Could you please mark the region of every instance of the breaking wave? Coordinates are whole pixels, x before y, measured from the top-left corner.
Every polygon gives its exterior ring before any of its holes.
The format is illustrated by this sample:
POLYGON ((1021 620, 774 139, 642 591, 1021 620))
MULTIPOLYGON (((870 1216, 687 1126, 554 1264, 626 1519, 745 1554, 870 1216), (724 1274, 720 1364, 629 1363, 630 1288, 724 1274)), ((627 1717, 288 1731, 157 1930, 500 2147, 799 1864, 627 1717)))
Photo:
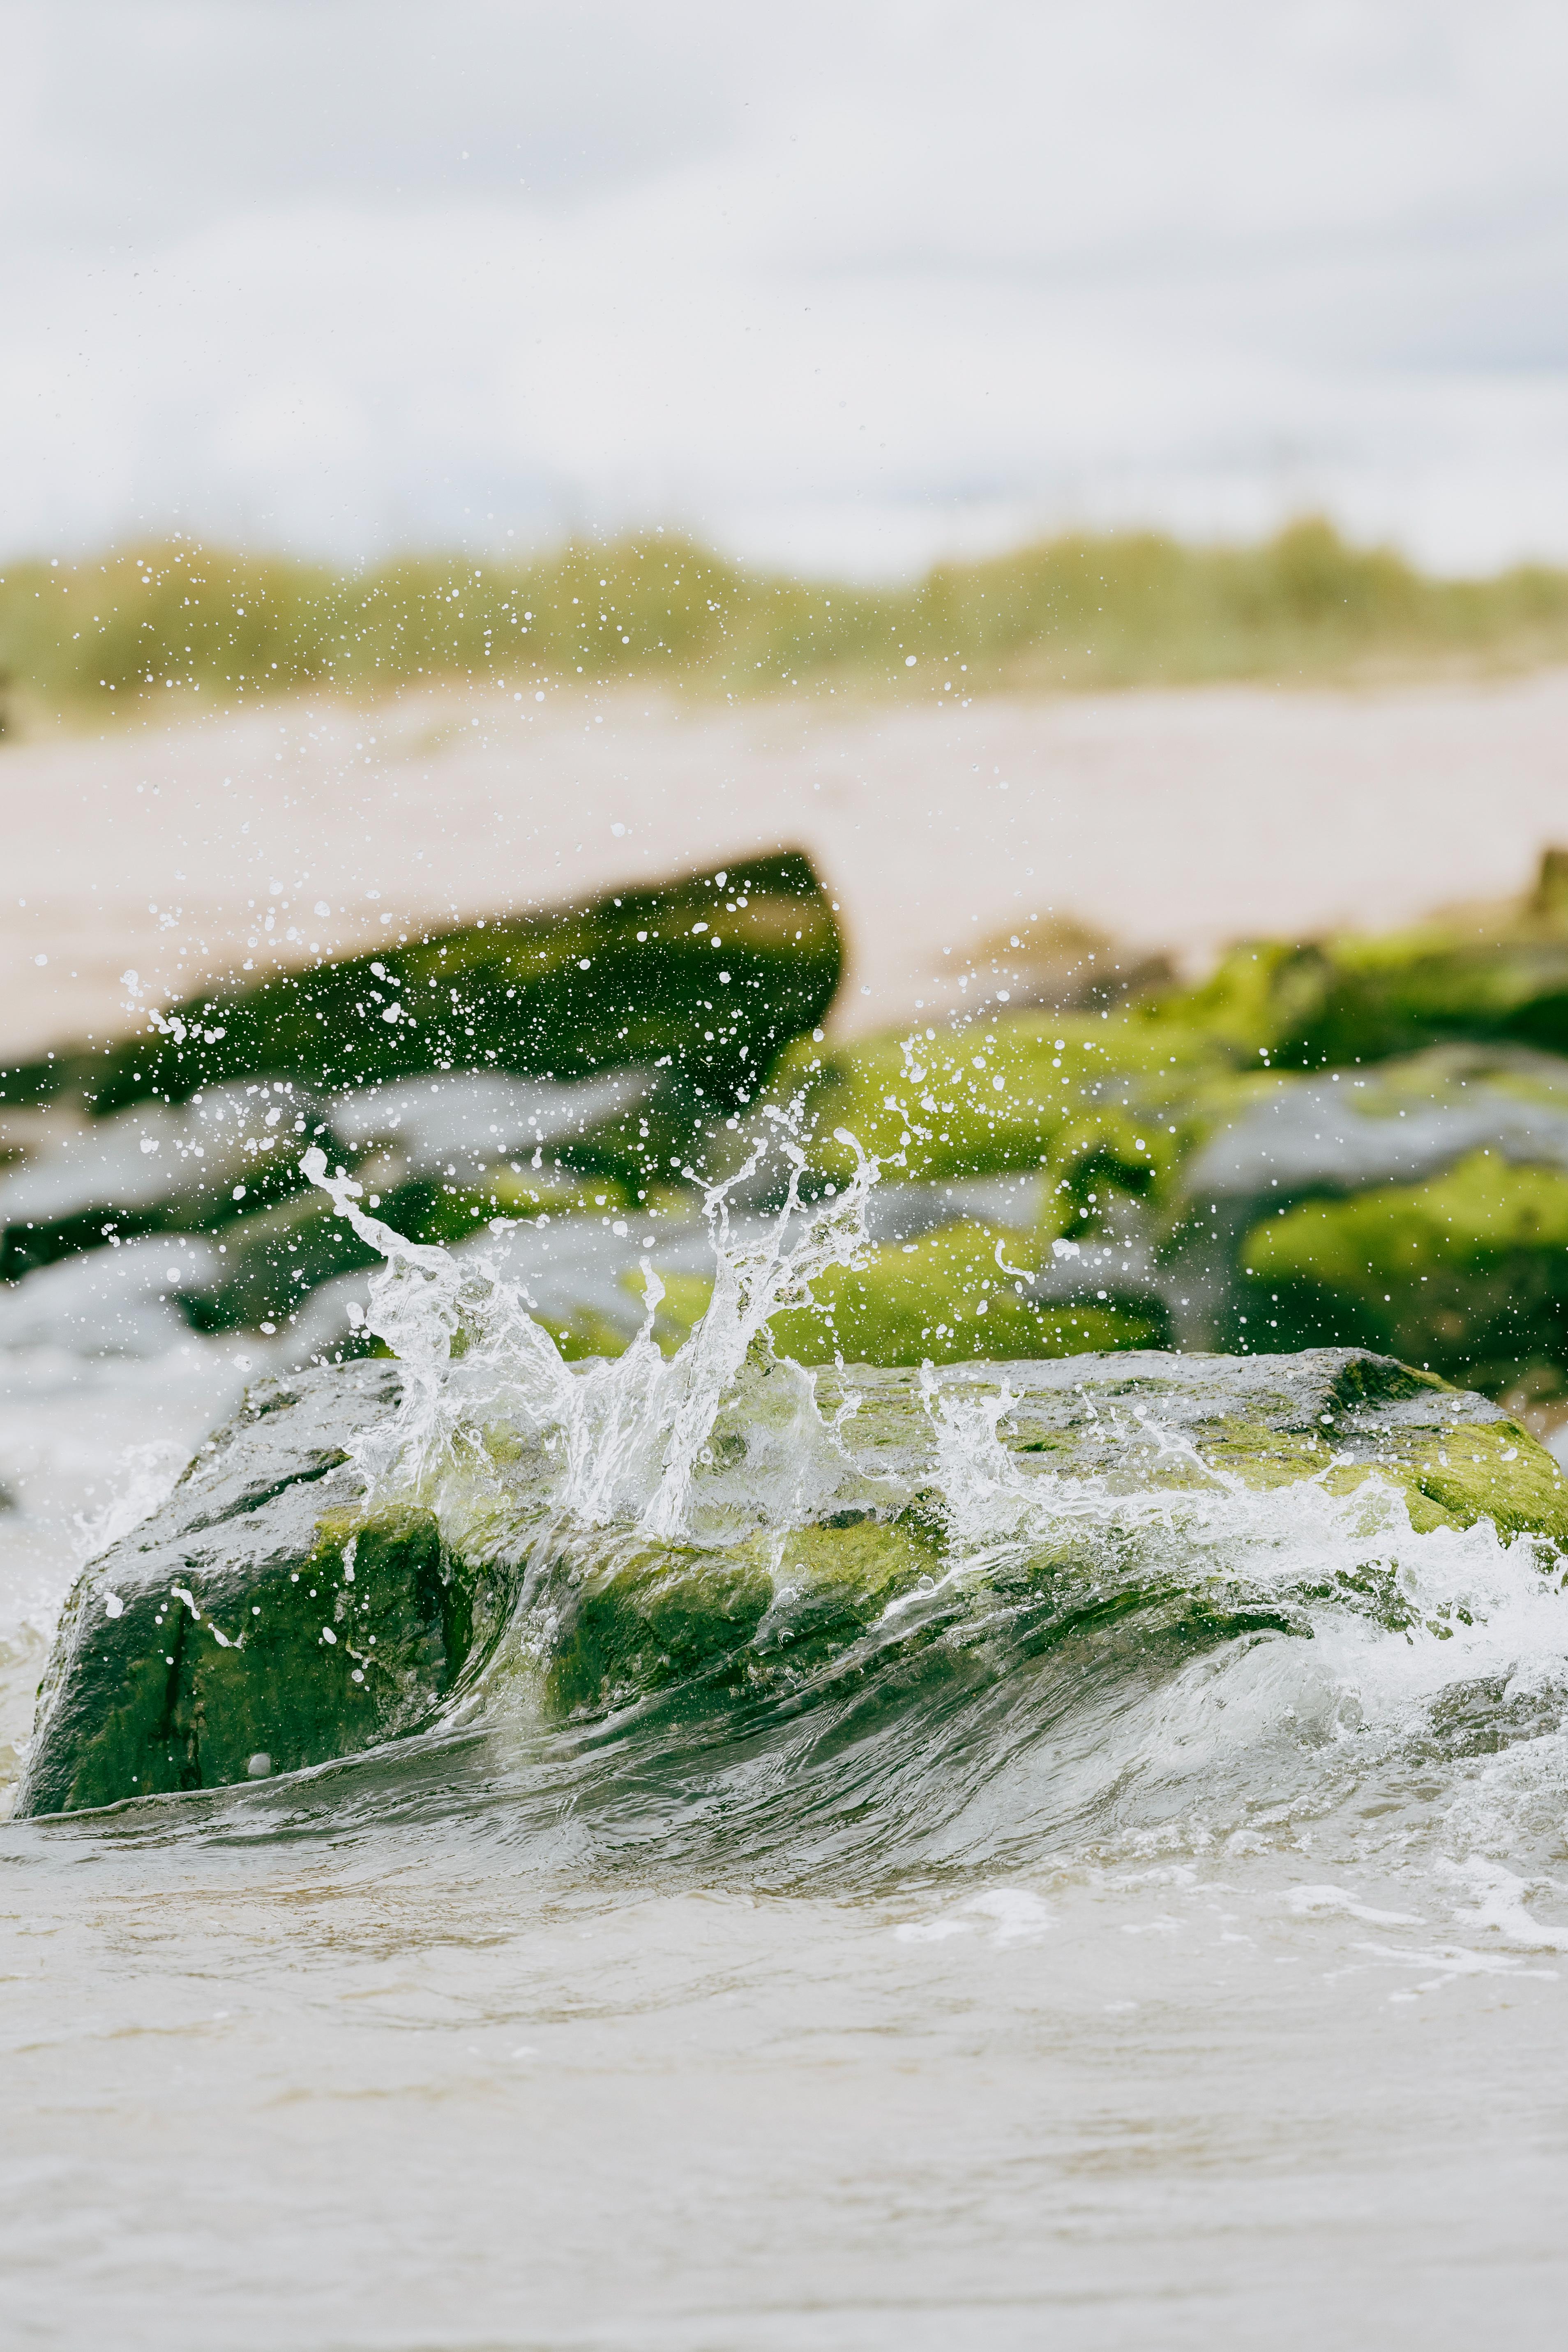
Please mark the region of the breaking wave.
POLYGON ((1079 1367, 986 1364, 886 1373, 843 1366, 807 1370, 775 1359, 768 1319, 830 1265, 854 1265, 877 1169, 863 1158, 839 1196, 803 1208, 798 1158, 784 1132, 767 1147, 794 1159, 784 1205, 763 1231, 732 1229, 728 1193, 708 1203, 717 1265, 713 1300, 671 1358, 656 1346, 658 1277, 647 1267, 644 1329, 620 1359, 569 1367, 506 1272, 504 1231, 458 1254, 410 1243, 363 1212, 353 1182, 311 1154, 305 1170, 381 1255, 367 1327, 403 1360, 402 1408, 366 1442, 362 1465, 374 1496, 437 1508, 449 1542, 518 1565, 517 1600, 479 1678, 436 1732, 306 1776, 198 1800, 206 1830, 244 1836, 439 1816, 460 1834, 540 1865, 685 1862, 766 1885, 1148 1853, 1305 1852, 1327 1867, 1383 1866, 1483 1875, 1506 1855, 1510 1898, 1551 1895, 1568 1823, 1568 1592, 1554 1548, 1489 1523, 1417 1531, 1403 1498, 1375 1477, 1337 1495, 1322 1477, 1261 1488, 1205 1461, 1133 1381, 1083 1409, 1098 1418, 1112 1466, 1073 1475, 1020 1441, 1032 1393, 1079 1367))

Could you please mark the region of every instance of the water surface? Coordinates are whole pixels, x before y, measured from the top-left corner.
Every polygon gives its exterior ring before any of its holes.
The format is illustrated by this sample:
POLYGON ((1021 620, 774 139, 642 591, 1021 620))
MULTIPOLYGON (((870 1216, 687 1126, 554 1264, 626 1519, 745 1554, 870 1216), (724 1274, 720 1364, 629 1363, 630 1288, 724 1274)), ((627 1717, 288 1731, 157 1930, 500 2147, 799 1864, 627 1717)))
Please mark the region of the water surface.
MULTIPOLYGON (((1530 1543, 1482 1528, 1416 1535, 1393 1496, 1071 1490, 998 1446, 1005 1379, 954 1374, 909 1407, 926 1489, 941 1490, 946 1567, 832 1652, 779 1667, 763 1633, 721 1686, 671 1685, 564 1720, 542 1702, 542 1584, 530 1588, 512 1635, 460 1718, 403 1746, 284 1780, 0 1828, 5 2336, 19 2345, 483 2348, 1556 2343, 1568 2260, 1562 2231, 1568 1595, 1530 1543)), ((752 1388, 750 1335, 790 1275, 762 1252, 721 1294, 684 1371, 646 1360, 549 1402, 552 1373, 496 1306, 410 1254, 381 1325, 428 1371, 376 1475, 445 1480, 443 1508, 479 1523, 451 1453, 466 1423, 585 1414, 550 1500, 584 1542, 662 1541, 696 1557, 793 1481, 797 1517, 837 1479, 865 1476, 843 1382, 787 1389, 793 1433, 741 1486, 710 1442, 782 1410, 752 1388), (468 1314, 467 1345, 454 1364, 432 1335, 444 1312, 468 1314)), ((5 1732, 24 1738, 42 1640, 82 1550, 146 1507, 243 1378, 219 1342, 185 1342, 139 1362, 16 1351, 0 1395, 1 1467, 22 1507, 0 1520, 5 1732)))

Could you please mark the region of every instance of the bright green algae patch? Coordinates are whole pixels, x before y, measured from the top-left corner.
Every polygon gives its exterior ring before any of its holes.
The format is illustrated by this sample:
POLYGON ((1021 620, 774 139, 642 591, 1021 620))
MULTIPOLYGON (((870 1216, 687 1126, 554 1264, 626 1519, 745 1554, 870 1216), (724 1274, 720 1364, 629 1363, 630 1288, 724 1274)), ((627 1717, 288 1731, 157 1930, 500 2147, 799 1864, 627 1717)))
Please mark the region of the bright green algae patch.
MULTIPOLYGON (((776 1313, 767 1327, 777 1355, 808 1366, 844 1361, 882 1368, 968 1362, 985 1353, 1003 1360, 1050 1359, 1115 1349, 1163 1346, 1170 1338, 1168 1318, 1157 1301, 1040 1304, 1025 1295, 1037 1241, 967 1219, 911 1242, 868 1248, 854 1265, 831 1267, 814 1280, 812 1303, 776 1313)), ((653 1325, 655 1339, 668 1354, 686 1341, 710 1301, 713 1284, 704 1276, 670 1275, 653 1325)), ((584 1314, 573 1327, 551 1327, 568 1358, 622 1352, 626 1339, 584 1314)), ((640 1297, 640 1281, 626 1286, 640 1297)))
POLYGON ((552 1607, 559 1601, 544 1675, 548 1703, 559 1712, 598 1712, 679 1686, 699 1703, 769 1685, 783 1668, 798 1671, 820 1663, 858 1635, 892 1600, 941 1570, 939 1550, 909 1527, 851 1512, 845 1522, 810 1525, 774 1538, 754 1538, 719 1551, 580 1535, 563 1548, 551 1572, 552 1607))
POLYGON ((1306 1202, 1259 1223, 1247 1237, 1242 1255, 1256 1293, 1274 1299, 1287 1339, 1324 1339, 1384 1348, 1493 1390, 1529 1380, 1536 1389, 1558 1387, 1568 1355, 1568 1171, 1511 1163, 1496 1152, 1477 1152, 1424 1183, 1377 1187, 1341 1200, 1306 1202))
POLYGON ((1195 1029, 1130 1016, 1112 1020, 1062 1013, 1026 1013, 937 1035, 880 1036, 832 1051, 801 1039, 781 1059, 769 1091, 775 1106, 800 1100, 816 1171, 840 1182, 854 1173, 855 1155, 839 1130, 851 1134, 890 1179, 942 1179, 1047 1167, 1088 1185, 1098 1172, 1132 1191, 1150 1190, 1206 1128, 1194 1123, 1189 1101, 1194 1076, 1229 1069, 1229 1055, 1195 1029))
MULTIPOLYGON (((779 1066, 773 1107, 796 1095, 808 1132, 809 1187, 845 1183, 855 1163, 847 1135, 869 1141, 892 1199, 901 1182, 952 1187, 942 1235, 881 1246, 819 1288, 819 1306, 780 1321, 780 1343, 805 1362, 843 1356, 879 1364, 1051 1355, 1087 1348, 1183 1344, 1283 1352, 1325 1343, 1383 1349, 1493 1393, 1551 1397, 1568 1388, 1568 1065, 1513 1045, 1442 1046, 1370 1068, 1329 1074, 1235 1065, 1241 1040, 1212 1003, 1213 1035, 1150 1008, 1107 1019, 1028 1013, 927 1041, 874 1038, 829 1053, 798 1045, 779 1066), (973 1185, 1004 1176, 1036 1193, 1033 1229, 989 1228, 973 1185), (1068 1239, 1094 1253, 1080 1267, 1051 1265, 1050 1245, 1068 1239), (991 1262, 998 1243, 1013 1280, 991 1262)), ((1268 964, 1262 952, 1232 960, 1249 972, 1268 964)))
POLYGON ((1441 1435, 1424 1430, 1387 1432, 1368 1459, 1344 1458, 1328 1441, 1315 1435, 1283 1433, 1239 1422, 1198 1440, 1197 1451, 1208 1470, 1259 1490, 1283 1486, 1308 1477, 1319 1479, 1331 1496, 1353 1494, 1373 1476, 1401 1494, 1414 1527, 1422 1533, 1442 1526, 1463 1528, 1489 1518, 1505 1536, 1540 1532, 1568 1547, 1568 1488, 1553 1458, 1514 1422, 1504 1420, 1441 1435))
POLYGON ((1002 1360, 1052 1359, 1117 1348, 1160 1346, 1169 1336, 1167 1321, 1156 1301, 1141 1307, 1088 1301, 1048 1307, 1028 1298, 1019 1266, 1032 1254, 1026 1241, 975 1222, 963 1222, 907 1244, 892 1244, 869 1252, 860 1265, 833 1268, 814 1283, 814 1304, 775 1315, 770 1328, 778 1352, 807 1365, 837 1360, 882 1367, 966 1362, 983 1354, 1002 1360))
POLYGON ((1164 997, 1157 1016, 1224 1041, 1245 1060, 1263 1053, 1287 1066, 1362 1066, 1449 1042, 1509 1043, 1560 1053, 1568 1051, 1568 853, 1548 851, 1534 889, 1519 901, 1380 935, 1344 934, 1310 944, 1252 940, 1232 950, 1203 986, 1164 997))

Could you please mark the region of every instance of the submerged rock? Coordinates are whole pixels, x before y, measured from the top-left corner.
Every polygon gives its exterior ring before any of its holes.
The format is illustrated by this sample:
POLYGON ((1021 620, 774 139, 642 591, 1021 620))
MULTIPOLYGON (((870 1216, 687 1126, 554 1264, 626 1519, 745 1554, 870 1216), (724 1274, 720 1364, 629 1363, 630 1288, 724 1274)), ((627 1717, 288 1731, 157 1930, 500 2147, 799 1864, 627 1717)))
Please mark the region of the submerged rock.
MULTIPOLYGON (((833 1421, 846 1460, 843 1484, 799 1525, 762 1525, 722 1544, 655 1543, 638 1529, 598 1529, 552 1519, 531 1556, 518 1643, 537 1663, 546 1710, 585 1719, 655 1699, 681 1714, 767 1703, 806 1704, 826 1675, 868 1685, 878 1675, 959 1673, 982 1643, 1003 1671, 1015 1636, 1029 1655, 1070 1639, 1116 1638, 1163 1655, 1258 1633, 1308 1636, 1321 1556, 1305 1547, 1306 1575, 1280 1571, 1278 1518, 1258 1538, 1264 1573, 1248 1572, 1246 1500, 1310 1484, 1317 1513, 1369 1504, 1346 1570, 1330 1570, 1330 1601, 1400 1631, 1447 1632, 1389 1557, 1391 1496, 1417 1537, 1490 1521, 1501 1536, 1535 1535, 1554 1577, 1568 1542, 1568 1491, 1558 1465, 1494 1404, 1378 1356, 1323 1349, 1288 1358, 1186 1357, 1151 1351, 952 1368, 933 1383, 917 1371, 849 1367, 819 1374, 816 1401, 833 1421), (1187 1543, 1170 1514, 1184 1502, 1199 1513, 1197 1539, 1187 1543)), ((715 1479, 763 1490, 744 1427, 732 1426, 715 1479)))
MULTIPOLYGON (((698 1708, 792 1688, 823 1668, 872 1673, 879 1642, 956 1639, 963 1622, 994 1627, 998 1609, 1028 1610, 1035 1643, 1112 1623, 1189 1643, 1298 1630, 1289 1588, 1228 1574, 1211 1538, 1194 1547, 1188 1573, 1164 1504, 1119 1566, 1113 1521, 1120 1499, 1226 1499, 1307 1483, 1329 1499, 1390 1488, 1418 1533, 1492 1522, 1500 1534, 1544 1538, 1555 1574, 1568 1541, 1568 1491, 1558 1465, 1495 1405, 1380 1355, 1322 1349, 1290 1357, 1184 1356, 1145 1351, 920 1371, 840 1368, 816 1376, 832 1472, 777 1477, 779 1434, 763 1397, 727 1406, 702 1457, 729 1532, 673 1541, 573 1519, 540 1446, 492 1446, 510 1509, 485 1520, 484 1565, 458 1556, 426 1509, 368 1509, 347 1449, 397 1402, 401 1368, 368 1361, 261 1384, 151 1518, 84 1571, 68 1604, 47 1670, 18 1811, 37 1815, 226 1784, 349 1756, 432 1725, 480 1683, 492 1656, 528 1675, 548 1718, 593 1715, 665 1693, 698 1708), (1003 1514, 975 1548, 970 1486, 1003 1514)), ((1352 1578, 1351 1605, 1414 1625, 1414 1604, 1382 1554, 1352 1578)), ((804 1378, 775 1365, 763 1386, 804 1378)))

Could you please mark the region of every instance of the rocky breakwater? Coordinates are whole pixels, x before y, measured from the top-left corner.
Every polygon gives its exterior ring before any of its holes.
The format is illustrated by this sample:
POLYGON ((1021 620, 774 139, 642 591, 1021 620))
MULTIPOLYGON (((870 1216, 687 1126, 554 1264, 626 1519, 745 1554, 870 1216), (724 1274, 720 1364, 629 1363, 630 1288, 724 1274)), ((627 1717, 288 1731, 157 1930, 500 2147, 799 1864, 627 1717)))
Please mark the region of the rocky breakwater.
MULTIPOLYGON (((1000 991, 955 1021, 844 1045, 799 1040, 780 1061, 763 1116, 794 1104, 810 1160, 806 1192, 848 1181, 855 1139, 881 1166, 869 1255, 836 1274, 787 1328, 788 1346, 804 1359, 912 1362, 1155 1345, 1285 1352, 1327 1343, 1385 1351, 1549 1418, 1568 1402, 1568 860, 1552 852, 1524 899, 1384 938, 1238 947, 1201 989, 1156 990, 1121 1008, 1017 1011, 1000 991)), ((771 1179, 765 1167, 752 1190, 761 1208, 771 1179)))
MULTIPOLYGON (((1244 1638, 1309 1639, 1324 1598, 1383 1626, 1442 1633, 1455 1600, 1434 1601, 1399 1559, 1399 1543, 1490 1522, 1500 1540, 1532 1539, 1539 1576, 1555 1585, 1568 1553, 1568 1490, 1556 1463, 1492 1402, 1378 1355, 1331 1349, 1263 1359, 1138 1351, 912 1371, 841 1366, 811 1377, 755 1344, 689 1447, 694 1476, 672 1519, 666 1449, 653 1465, 665 1497, 590 1508, 571 1486, 559 1413, 500 1414, 493 1386, 447 1459, 468 1469, 371 1500, 364 1464, 405 1398, 405 1367, 389 1360, 326 1367, 258 1386, 151 1517, 83 1571, 66 1608, 45 1676, 18 1812, 36 1816, 233 1784, 353 1756, 447 1721, 517 1703, 560 1722, 672 1697, 681 1710, 805 1705, 834 1676, 868 1680, 918 1654, 924 1675, 1000 1670, 1005 1624, 1015 1652, 1118 1640, 1151 1661, 1244 1638), (1338 1514, 1340 1568, 1257 1518, 1289 1496, 1291 1526, 1338 1514)), ((648 1351, 637 1392, 668 1377, 689 1410, 692 1383, 648 1351)))
POLYGON ((30 1066, 0 1071, 0 1347, 54 1343, 111 1353, 156 1354, 176 1330, 295 1335, 300 1361, 348 1340, 342 1293, 306 1324, 300 1313, 316 1290, 371 1267, 375 1257, 303 1181, 300 1156, 312 1141, 357 1170, 399 1229, 426 1241, 456 1242, 497 1214, 611 1224, 629 1208, 690 1210, 708 1137, 752 1104, 783 1049, 825 1019, 839 981, 843 950, 834 908, 805 857, 784 852, 523 919, 489 920, 387 944, 382 953, 213 982, 195 998, 151 1012, 141 1034, 98 1049, 68 1045, 30 1066))

